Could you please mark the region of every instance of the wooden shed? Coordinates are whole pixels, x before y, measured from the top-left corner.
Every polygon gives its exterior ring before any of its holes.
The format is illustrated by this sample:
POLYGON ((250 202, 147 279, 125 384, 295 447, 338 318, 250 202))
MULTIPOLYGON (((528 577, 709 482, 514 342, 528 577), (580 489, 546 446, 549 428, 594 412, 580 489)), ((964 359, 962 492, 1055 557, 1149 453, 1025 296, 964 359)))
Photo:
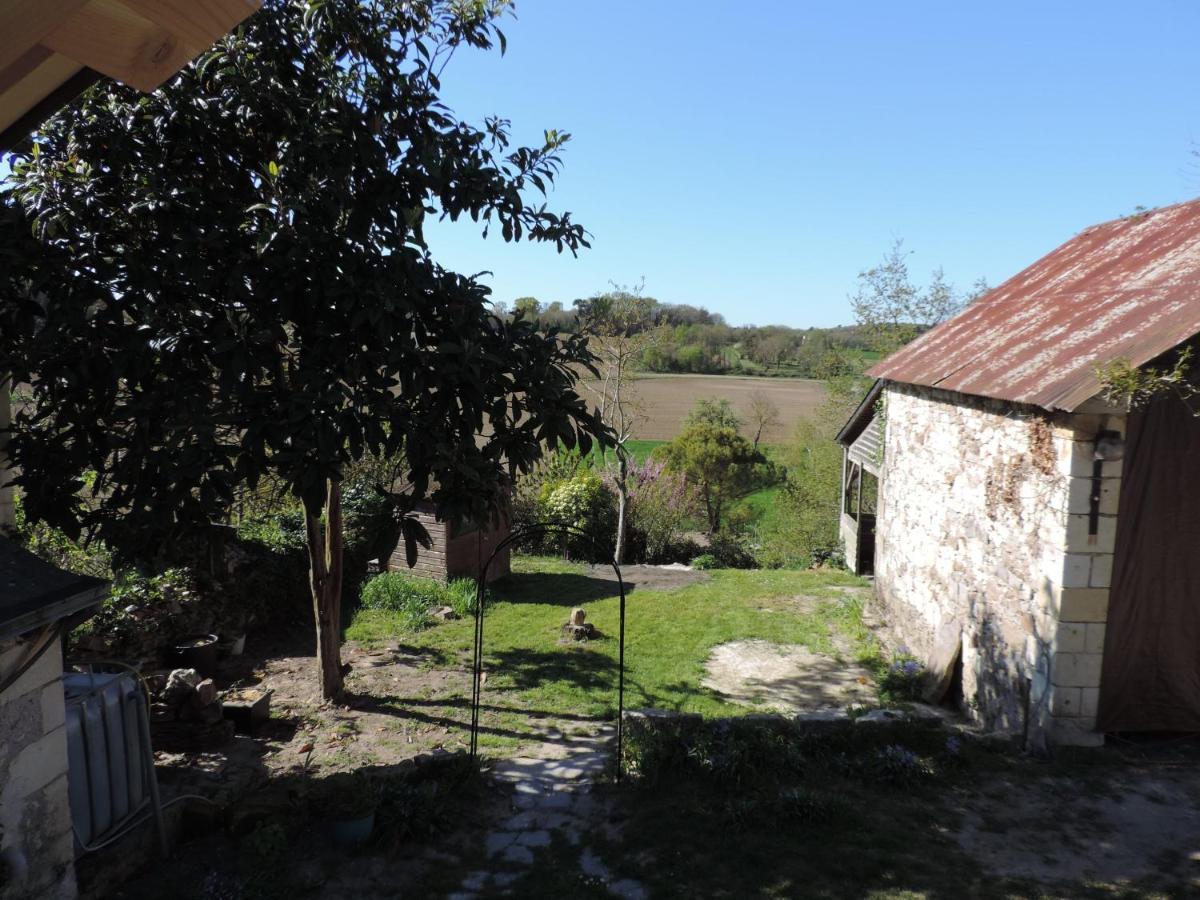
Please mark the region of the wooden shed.
MULTIPOLYGON (((417 506, 417 518, 426 529, 432 541, 431 548, 419 548, 415 565, 411 569, 407 563, 404 542, 399 541, 388 557, 386 568, 390 571, 406 572, 444 582, 463 577, 478 579, 482 568, 488 561, 497 545, 511 533, 511 519, 505 514, 498 523, 489 522, 482 524, 468 523, 454 524, 438 517, 432 504, 424 503, 417 506)), ((487 572, 488 583, 511 573, 511 551, 506 547, 497 557, 487 572)))

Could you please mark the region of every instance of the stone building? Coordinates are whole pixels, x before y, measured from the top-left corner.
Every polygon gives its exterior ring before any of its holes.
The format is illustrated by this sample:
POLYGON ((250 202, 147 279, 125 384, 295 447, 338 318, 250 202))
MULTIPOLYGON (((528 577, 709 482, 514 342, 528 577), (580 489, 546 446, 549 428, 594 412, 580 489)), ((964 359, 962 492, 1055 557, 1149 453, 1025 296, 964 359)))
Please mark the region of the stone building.
POLYGON ((1139 366, 1169 361, 1200 332, 1200 200, 1091 227, 869 371, 878 381, 837 437, 845 451, 841 529, 851 567, 874 576, 876 597, 897 637, 940 674, 951 697, 985 726, 1023 736, 1028 744, 1100 744, 1106 731, 1200 731, 1200 510, 1188 487, 1200 461, 1200 402, 1164 395, 1130 411, 1104 400, 1099 367, 1118 359, 1139 366))

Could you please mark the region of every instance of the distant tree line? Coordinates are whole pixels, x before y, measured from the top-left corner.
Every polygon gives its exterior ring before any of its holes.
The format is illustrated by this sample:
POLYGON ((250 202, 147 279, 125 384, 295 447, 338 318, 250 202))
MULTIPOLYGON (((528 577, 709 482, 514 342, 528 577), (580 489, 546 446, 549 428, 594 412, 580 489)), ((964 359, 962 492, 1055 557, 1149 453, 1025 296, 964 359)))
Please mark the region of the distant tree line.
MULTIPOLYGON (((862 370, 863 364, 874 358, 870 336, 858 325, 825 328, 796 328, 779 325, 729 325, 723 316, 699 306, 661 302, 653 298, 641 298, 647 312, 636 327, 655 330, 654 340, 647 340, 636 362, 637 370, 664 373, 773 375, 825 378, 862 370)), ((615 295, 610 293, 573 301, 569 306, 559 301, 544 303, 533 297, 521 297, 499 311, 508 316, 520 315, 524 319, 537 319, 543 329, 553 332, 586 331, 586 323, 595 318, 596 306, 615 295)))

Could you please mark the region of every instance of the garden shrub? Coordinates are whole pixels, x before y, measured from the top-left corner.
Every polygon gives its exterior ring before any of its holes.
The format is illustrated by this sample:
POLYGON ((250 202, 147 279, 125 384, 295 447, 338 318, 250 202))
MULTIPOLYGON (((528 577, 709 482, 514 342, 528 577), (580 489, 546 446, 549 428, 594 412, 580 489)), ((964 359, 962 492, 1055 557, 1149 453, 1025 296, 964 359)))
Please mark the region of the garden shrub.
POLYGON ((542 486, 540 501, 544 520, 568 526, 584 533, 586 537, 573 534, 551 535, 551 541, 566 549, 568 556, 593 562, 607 561, 612 558, 616 521, 616 508, 615 497, 605 486, 600 476, 590 468, 581 468, 571 478, 557 483, 548 482, 542 486))
POLYGON ((699 555, 693 559, 690 564, 695 569, 704 570, 720 568, 719 562, 713 554, 709 553, 699 555))
POLYGON ((749 569, 757 568, 757 562, 747 533, 723 529, 710 536, 709 553, 717 560, 718 568, 749 569))

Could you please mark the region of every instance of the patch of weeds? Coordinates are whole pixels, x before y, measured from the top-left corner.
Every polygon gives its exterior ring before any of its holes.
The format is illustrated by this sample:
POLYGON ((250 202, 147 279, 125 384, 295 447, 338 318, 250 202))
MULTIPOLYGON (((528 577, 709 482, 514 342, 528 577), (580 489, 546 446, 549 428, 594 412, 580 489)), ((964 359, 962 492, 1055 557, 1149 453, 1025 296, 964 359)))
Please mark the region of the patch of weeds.
MULTIPOLYGON (((432 579, 417 577, 398 572, 384 572, 370 579, 362 588, 361 601, 363 610, 391 613, 402 631, 419 631, 437 623, 432 611, 440 607, 449 607, 457 617, 463 618, 473 614, 477 595, 477 584, 473 579, 459 578, 446 584, 432 579)), ((485 591, 485 604, 489 601, 485 591)))
POLYGON ((478 807, 485 783, 477 763, 465 755, 456 754, 442 758, 436 758, 401 775, 381 779, 374 841, 379 845, 393 848, 407 843, 428 841, 460 827, 467 809, 478 807))
POLYGON ((899 786, 910 786, 923 779, 934 775, 935 771, 929 760, 898 744, 890 744, 876 751, 873 758, 869 760, 867 769, 870 775, 880 781, 899 786))

